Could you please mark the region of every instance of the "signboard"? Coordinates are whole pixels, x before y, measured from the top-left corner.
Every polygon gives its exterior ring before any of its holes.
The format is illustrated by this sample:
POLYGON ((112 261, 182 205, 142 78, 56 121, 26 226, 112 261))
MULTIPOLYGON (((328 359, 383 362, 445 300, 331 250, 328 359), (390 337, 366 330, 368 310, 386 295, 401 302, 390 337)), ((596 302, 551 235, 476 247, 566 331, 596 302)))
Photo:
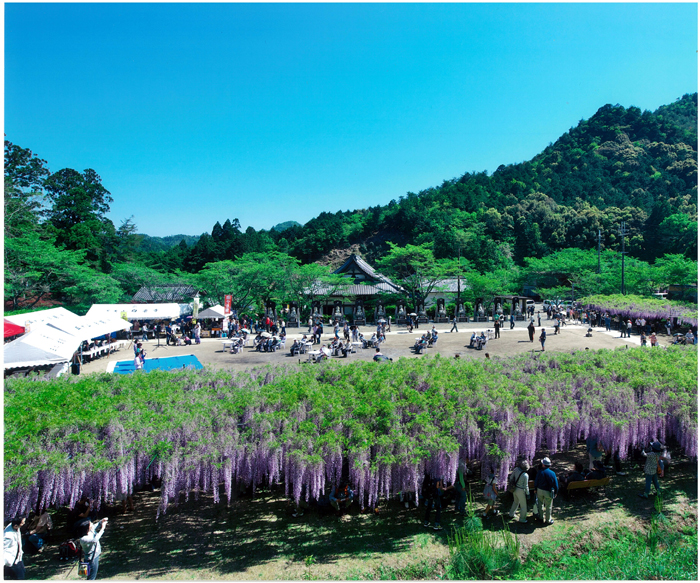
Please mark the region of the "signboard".
POLYGON ((225 295, 224 302, 224 315, 227 316, 231 315, 231 313, 232 295, 225 295))

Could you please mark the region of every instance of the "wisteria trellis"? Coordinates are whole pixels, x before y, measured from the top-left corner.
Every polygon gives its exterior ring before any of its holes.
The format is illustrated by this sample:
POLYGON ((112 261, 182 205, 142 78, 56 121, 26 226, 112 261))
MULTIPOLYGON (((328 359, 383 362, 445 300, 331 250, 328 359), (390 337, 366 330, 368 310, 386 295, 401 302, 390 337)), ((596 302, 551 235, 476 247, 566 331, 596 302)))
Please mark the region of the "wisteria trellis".
POLYGON ((162 479, 161 513, 182 497, 208 492, 218 503, 220 490, 229 504, 235 488, 282 480, 290 497, 315 496, 341 477, 344 459, 349 463, 350 479, 364 505, 399 491, 417 491, 425 471, 452 479, 461 454, 493 464, 502 483, 517 456, 533 457, 541 447, 552 453, 569 448, 592 432, 626 456, 629 447, 656 439, 675 439, 691 458, 697 455, 697 352, 694 346, 667 349, 640 349, 522 356, 485 362, 439 358, 399 360, 391 364, 357 363, 353 365, 266 369, 242 374, 210 371, 89 376, 48 381, 8 380, 5 387, 5 515, 9 517, 33 508, 74 503, 83 492, 101 502, 117 493, 127 493, 156 476, 162 479))
POLYGON ((584 308, 608 313, 614 316, 618 316, 634 318, 643 318, 648 321, 675 318, 680 322, 696 327, 698 323, 698 310, 697 305, 632 295, 619 295, 599 295, 586 297, 580 300, 584 308))

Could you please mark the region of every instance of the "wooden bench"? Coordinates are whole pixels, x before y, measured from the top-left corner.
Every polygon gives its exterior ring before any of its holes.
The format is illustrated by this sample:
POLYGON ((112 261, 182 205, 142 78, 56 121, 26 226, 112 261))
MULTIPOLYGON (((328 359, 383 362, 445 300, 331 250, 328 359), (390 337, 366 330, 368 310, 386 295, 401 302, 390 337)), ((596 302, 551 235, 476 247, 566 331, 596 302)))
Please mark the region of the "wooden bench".
POLYGON ((610 480, 609 476, 602 479, 578 481, 570 482, 567 487, 567 493, 573 490, 582 489, 587 489, 592 488, 603 487, 605 493, 605 486, 609 484, 610 480))

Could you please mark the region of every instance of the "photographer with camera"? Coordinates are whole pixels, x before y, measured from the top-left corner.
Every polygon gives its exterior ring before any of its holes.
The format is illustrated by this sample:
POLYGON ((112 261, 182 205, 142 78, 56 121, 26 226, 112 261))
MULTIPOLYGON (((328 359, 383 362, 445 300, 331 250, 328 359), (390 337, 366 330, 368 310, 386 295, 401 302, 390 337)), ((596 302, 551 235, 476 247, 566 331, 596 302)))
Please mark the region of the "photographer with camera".
POLYGON ((90 522, 85 525, 81 538, 79 540, 83 553, 84 559, 88 564, 87 580, 95 580, 98 571, 99 563, 99 559, 101 552, 101 546, 99 540, 105 531, 106 524, 108 519, 104 518, 96 523, 90 522))

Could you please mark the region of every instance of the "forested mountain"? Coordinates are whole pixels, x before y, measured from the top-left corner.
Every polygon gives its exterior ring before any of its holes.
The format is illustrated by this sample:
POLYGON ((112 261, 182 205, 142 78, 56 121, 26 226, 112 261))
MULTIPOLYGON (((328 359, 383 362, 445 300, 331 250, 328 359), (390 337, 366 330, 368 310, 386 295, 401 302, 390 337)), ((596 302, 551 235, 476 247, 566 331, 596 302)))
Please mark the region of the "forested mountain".
POLYGON ((125 283, 191 279, 209 264, 223 270, 212 281, 241 270, 230 265, 240 260, 250 269, 266 257, 289 257, 276 262, 295 270, 290 262, 332 264, 353 251, 376 263, 404 247, 428 264, 462 258, 462 264, 477 273, 490 274, 520 267, 523 278, 536 259, 565 257, 562 250, 595 250, 600 230, 602 250, 619 252, 621 220, 627 224, 626 249, 631 257, 651 264, 670 255, 697 261, 697 93, 650 112, 631 107, 605 105, 527 162, 501 166, 492 174, 473 171, 417 193, 410 192, 385 205, 336 213, 322 213, 302 226, 290 220, 268 230, 242 229, 237 218, 215 223, 211 232, 195 237, 180 235, 161 238, 138 234, 130 218, 117 229, 106 216, 112 197, 94 170, 77 171, 67 168, 51 175, 43 161, 28 150, 5 141, 5 298, 14 308, 57 293, 70 302, 113 301, 126 299, 125 283))
MULTIPOLYGON (((209 261, 233 258, 239 250, 262 251, 271 247, 291 254, 304 262, 317 261, 334 250, 355 246, 372 262, 383 255, 389 242, 400 244, 432 244, 436 258, 452 257, 460 253, 482 271, 514 260, 521 265, 525 257, 543 257, 562 248, 591 248, 596 246, 600 229, 602 248, 618 249, 620 221, 625 221, 629 230, 627 249, 631 255, 649 261, 668 253, 680 253, 695 259, 697 251, 697 93, 650 112, 638 108, 606 105, 588 120, 583 120, 540 154, 526 162, 499 167, 491 176, 484 172, 469 173, 417 193, 410 192, 383 206, 333 213, 323 213, 304 224, 262 231, 231 232, 217 223, 209 241, 205 236, 186 253, 188 269, 197 269, 209 261)), ((164 256, 163 267, 171 264, 164 256)))

